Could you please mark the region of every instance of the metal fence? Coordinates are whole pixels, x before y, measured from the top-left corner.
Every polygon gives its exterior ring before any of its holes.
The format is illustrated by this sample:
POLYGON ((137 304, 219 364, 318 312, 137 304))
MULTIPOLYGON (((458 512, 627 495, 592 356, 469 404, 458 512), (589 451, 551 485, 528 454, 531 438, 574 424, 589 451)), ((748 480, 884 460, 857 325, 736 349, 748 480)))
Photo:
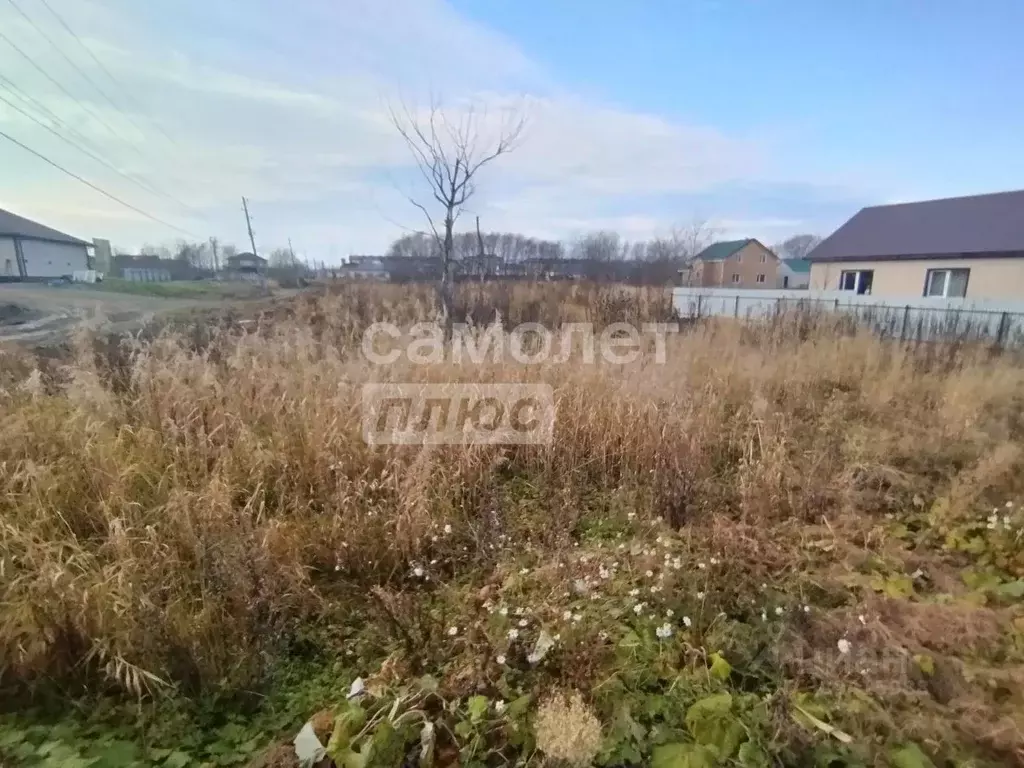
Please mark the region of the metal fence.
POLYGON ((1024 312, 1012 301, 1002 306, 989 302, 969 303, 963 300, 933 300, 925 299, 899 300, 834 292, 776 291, 676 288, 673 297, 675 308, 680 317, 694 318, 711 317, 731 317, 739 319, 767 319, 794 312, 821 313, 840 313, 861 326, 870 328, 884 337, 910 341, 985 341, 1001 345, 1024 346, 1024 312))

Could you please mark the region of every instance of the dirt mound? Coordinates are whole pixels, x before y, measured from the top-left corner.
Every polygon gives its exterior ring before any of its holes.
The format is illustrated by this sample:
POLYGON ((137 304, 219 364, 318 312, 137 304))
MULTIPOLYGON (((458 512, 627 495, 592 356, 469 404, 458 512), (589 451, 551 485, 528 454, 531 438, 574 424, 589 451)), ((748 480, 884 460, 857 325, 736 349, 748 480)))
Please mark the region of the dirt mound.
POLYGON ((8 303, 4 304, 0 304, 0 326, 18 326, 31 321, 39 319, 43 317, 43 313, 39 311, 17 304, 8 303))

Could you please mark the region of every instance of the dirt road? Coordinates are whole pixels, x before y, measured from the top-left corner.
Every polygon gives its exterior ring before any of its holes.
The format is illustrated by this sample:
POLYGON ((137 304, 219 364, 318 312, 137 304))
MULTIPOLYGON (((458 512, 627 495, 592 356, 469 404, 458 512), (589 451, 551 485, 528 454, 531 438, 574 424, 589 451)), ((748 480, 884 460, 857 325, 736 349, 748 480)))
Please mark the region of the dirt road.
POLYGON ((124 330, 144 324, 157 315, 197 306, 216 306, 221 302, 214 299, 177 299, 108 292, 85 286, 71 286, 55 287, 33 284, 0 284, 0 341, 28 341, 37 343, 62 337, 81 324, 113 330, 124 330))

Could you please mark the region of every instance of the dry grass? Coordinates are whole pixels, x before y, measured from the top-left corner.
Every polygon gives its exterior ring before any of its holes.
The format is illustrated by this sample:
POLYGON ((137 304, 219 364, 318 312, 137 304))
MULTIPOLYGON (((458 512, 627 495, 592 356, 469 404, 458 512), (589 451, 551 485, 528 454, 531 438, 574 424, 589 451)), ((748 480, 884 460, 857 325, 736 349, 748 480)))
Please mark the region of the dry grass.
MULTIPOLYGON (((866 557, 886 559, 895 572, 908 563, 958 569, 966 556, 892 537, 885 516, 932 510, 944 531, 1024 493, 1024 372, 1013 360, 980 350, 920 351, 785 318, 767 328, 701 325, 672 338, 664 366, 645 359, 627 366, 513 363, 371 366, 358 357, 360 333, 374 319, 406 324, 432 317, 432 294, 419 287, 361 286, 272 306, 243 318, 223 316, 218 326, 169 329, 144 342, 104 348, 100 355, 84 342, 62 368, 42 377, 11 364, 0 384, 0 683, 22 691, 44 681, 111 683, 142 693, 172 682, 191 690, 235 689, 258 681, 305 625, 373 610, 384 637, 403 638, 426 659, 445 641, 439 629, 416 625, 417 598, 407 588, 411 564, 442 560, 446 585, 502 589, 510 566, 508 542, 540 566, 572 548, 596 518, 634 513, 643 524, 663 521, 680 532, 694 559, 716 552, 724 559, 719 581, 723 609, 737 616, 762 582, 789 584, 830 611, 846 599, 842 580, 866 557), (546 447, 368 447, 360 435, 360 386, 383 378, 398 381, 547 381, 557 398, 556 440, 546 447)), ((664 320, 669 309, 663 293, 571 285, 546 287, 473 285, 460 288, 460 313, 478 322, 595 322, 664 320)), ((863 642, 909 636, 935 652, 953 650, 930 635, 943 625, 955 628, 956 645, 984 649, 1012 616, 920 603, 911 614, 875 605, 876 632, 863 627, 863 642)), ((806 638, 833 646, 839 613, 807 627, 806 638)), ((593 673, 583 658, 559 674, 581 687, 593 673)), ((469 687, 485 672, 471 659, 464 675, 469 687)), ((1018 578, 1024 570, 1012 557, 1001 566, 1018 578)), ((483 646, 467 637, 467 660, 483 646)))

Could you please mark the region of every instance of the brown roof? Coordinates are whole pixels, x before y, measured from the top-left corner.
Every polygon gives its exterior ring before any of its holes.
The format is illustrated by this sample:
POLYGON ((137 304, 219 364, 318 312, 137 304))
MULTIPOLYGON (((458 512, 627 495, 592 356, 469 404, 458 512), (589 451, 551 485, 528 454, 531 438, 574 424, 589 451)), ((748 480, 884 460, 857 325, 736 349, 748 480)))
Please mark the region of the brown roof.
POLYGON ((864 208, 808 254, 811 261, 842 261, 847 260, 917 258, 943 255, 965 257, 1024 255, 1024 190, 864 208))

